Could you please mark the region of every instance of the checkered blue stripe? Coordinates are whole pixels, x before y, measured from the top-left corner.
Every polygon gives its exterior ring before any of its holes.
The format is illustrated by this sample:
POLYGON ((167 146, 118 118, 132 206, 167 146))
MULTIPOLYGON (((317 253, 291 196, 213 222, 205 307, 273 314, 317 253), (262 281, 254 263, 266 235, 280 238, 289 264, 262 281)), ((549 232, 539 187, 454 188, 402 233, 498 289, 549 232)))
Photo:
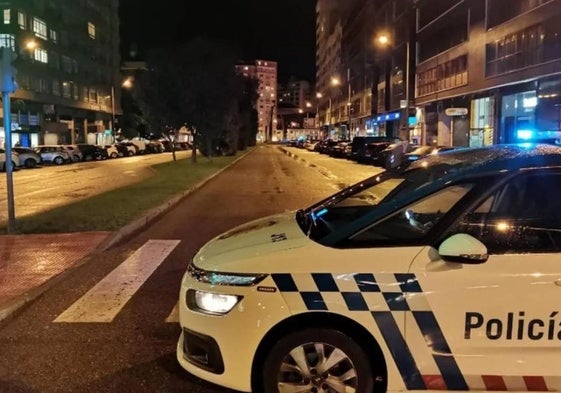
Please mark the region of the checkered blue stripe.
POLYGON ((288 274, 273 274, 272 277, 279 291, 298 293, 309 311, 329 310, 329 305, 323 297, 328 293, 340 293, 349 312, 370 312, 386 343, 408 390, 427 390, 426 384, 409 347, 399 328, 394 316, 394 312, 408 312, 412 314, 422 333, 431 344, 433 357, 449 390, 468 390, 468 386, 454 358, 433 312, 423 296, 423 291, 415 275, 408 273, 375 275, 371 273, 361 273, 348 275, 338 284, 338 279, 329 273, 311 273, 311 282, 307 276, 304 280, 300 275, 293 275, 288 274), (351 276, 355 284, 351 290, 340 288, 350 278, 351 276), (377 296, 374 304, 370 300, 372 295, 377 296))

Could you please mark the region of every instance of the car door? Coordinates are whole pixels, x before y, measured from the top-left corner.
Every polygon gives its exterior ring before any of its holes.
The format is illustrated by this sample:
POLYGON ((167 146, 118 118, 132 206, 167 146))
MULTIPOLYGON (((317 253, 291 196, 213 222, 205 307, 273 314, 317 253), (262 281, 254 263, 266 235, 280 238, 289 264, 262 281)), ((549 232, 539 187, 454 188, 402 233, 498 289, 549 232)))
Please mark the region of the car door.
POLYGON ((486 262, 477 264, 450 262, 443 260, 435 248, 429 247, 415 258, 410 271, 419 284, 423 307, 406 315, 406 334, 408 343, 415 348, 417 365, 429 388, 436 389, 448 388, 478 390, 561 390, 561 267, 561 175, 557 169, 545 170, 528 170, 508 180, 485 196, 453 225, 447 235, 462 233, 471 235, 486 245, 489 254, 486 262))

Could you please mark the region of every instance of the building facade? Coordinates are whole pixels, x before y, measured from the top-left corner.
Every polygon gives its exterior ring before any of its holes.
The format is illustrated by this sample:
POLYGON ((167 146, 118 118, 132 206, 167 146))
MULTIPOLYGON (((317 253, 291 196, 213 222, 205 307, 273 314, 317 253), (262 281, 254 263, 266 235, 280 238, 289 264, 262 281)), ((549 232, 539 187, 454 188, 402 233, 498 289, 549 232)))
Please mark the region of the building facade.
POLYGON ((505 0, 352 0, 334 3, 328 0, 318 0, 316 7, 316 68, 317 87, 322 97, 319 113, 320 122, 330 136, 377 135, 397 136, 418 143, 458 146, 476 146, 532 140, 561 140, 561 25, 557 22, 561 15, 561 0, 509 0, 507 6, 505 0))
POLYGON ((0 133, 1 142, 28 146, 56 143, 106 143, 112 140, 117 127, 116 118, 120 111, 121 77, 120 73, 118 0, 93 0, 74 2, 62 0, 34 1, 30 0, 2 1, 3 22, 0 26, 0 46, 10 48, 16 59, 13 63, 17 70, 16 80, 19 88, 11 97, 12 141, 5 141, 3 127, 0 133))
POLYGON ((467 1, 431 0, 419 0, 417 6, 417 29, 418 61, 416 73, 416 104, 421 108, 427 142, 458 146, 477 146, 533 140, 559 139, 561 127, 561 26, 558 21, 561 16, 561 0, 508 0, 508 7, 500 0, 471 0, 467 1))
POLYGON ((246 63, 237 65, 236 69, 242 76, 254 78, 258 80, 258 96, 257 103, 258 125, 257 142, 270 142, 277 141, 276 128, 275 124, 277 116, 277 77, 278 73, 277 68, 277 62, 266 60, 257 60, 246 63))

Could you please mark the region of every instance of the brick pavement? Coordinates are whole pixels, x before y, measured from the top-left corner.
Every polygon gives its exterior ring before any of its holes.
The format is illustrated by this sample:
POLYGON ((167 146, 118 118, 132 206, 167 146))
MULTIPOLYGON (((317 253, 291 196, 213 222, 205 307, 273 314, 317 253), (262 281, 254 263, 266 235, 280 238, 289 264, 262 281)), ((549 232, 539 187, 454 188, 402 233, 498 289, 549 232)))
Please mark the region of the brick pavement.
POLYGON ((36 297, 37 292, 42 291, 57 276, 77 264, 101 244, 112 232, 84 232, 83 233, 49 234, 9 235, 0 236, 0 321, 8 316, 24 304, 36 297))

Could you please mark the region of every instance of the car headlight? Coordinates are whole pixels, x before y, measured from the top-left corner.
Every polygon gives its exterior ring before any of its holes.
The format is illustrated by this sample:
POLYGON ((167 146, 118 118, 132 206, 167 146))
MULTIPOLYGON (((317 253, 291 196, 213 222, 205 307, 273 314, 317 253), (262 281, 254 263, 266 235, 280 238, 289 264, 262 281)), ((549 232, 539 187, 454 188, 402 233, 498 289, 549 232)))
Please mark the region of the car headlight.
POLYGON ((218 293, 189 289, 186 294, 186 302, 189 309, 209 314, 220 315, 224 315, 231 311, 234 307, 243 297, 238 295, 234 295, 218 293))
POLYGON ((192 277, 198 281, 209 284, 214 285, 243 286, 252 286, 257 284, 263 280, 268 274, 251 274, 229 273, 207 271, 196 267, 191 263, 188 267, 188 272, 192 277))

